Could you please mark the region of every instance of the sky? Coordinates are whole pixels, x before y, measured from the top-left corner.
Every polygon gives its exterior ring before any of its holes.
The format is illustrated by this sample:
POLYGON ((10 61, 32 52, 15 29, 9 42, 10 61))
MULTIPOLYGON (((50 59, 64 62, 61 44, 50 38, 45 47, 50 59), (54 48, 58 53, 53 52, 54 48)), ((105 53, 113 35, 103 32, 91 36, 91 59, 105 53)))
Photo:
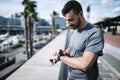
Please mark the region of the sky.
MULTIPOLYGON (((109 17, 115 17, 120 15, 120 0, 78 0, 76 1, 80 2, 83 8, 84 16, 86 19, 88 21, 92 23, 97 23, 95 22, 102 21, 104 18, 109 17), (87 16, 88 14, 86 10, 86 9, 88 5, 88 4, 92 5, 90 6, 91 8, 90 12, 89 16, 90 14, 89 20, 87 16)), ((36 1, 37 3, 36 2, 37 7, 36 8, 36 12, 38 13, 38 17, 41 18, 42 18, 51 23, 51 16, 50 16, 54 10, 55 11, 58 12, 60 17, 63 17, 61 13, 61 11, 64 5, 67 1, 70 1, 68 0, 33 0, 31 1, 36 1)), ((0 16, 6 17, 10 17, 13 14, 23 12, 24 8, 25 7, 21 4, 22 0, 0 0, 0 16)))

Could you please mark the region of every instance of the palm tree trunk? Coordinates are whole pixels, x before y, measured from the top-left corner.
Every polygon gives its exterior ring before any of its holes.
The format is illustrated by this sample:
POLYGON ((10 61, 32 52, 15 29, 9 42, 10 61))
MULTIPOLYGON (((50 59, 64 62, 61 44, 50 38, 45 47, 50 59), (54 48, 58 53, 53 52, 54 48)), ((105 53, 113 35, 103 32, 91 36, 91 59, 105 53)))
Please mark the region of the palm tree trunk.
POLYGON ((25 35, 26 39, 25 42, 26 51, 25 51, 27 55, 27 59, 31 58, 30 57, 28 47, 28 27, 27 22, 28 24, 28 18, 26 10, 26 9, 25 7, 24 13, 25 25, 25 29, 24 33, 25 31, 25 35))
POLYGON ((28 47, 28 25, 26 28, 26 50, 27 58, 30 59, 30 57, 28 47))
POLYGON ((29 42, 30 52, 30 56, 31 58, 33 54, 31 53, 33 53, 32 42, 32 22, 30 18, 29 19, 29 42))
POLYGON ((55 26, 54 17, 52 15, 52 40, 55 36, 55 26))
POLYGON ((32 52, 31 56, 33 56, 34 52, 33 54, 33 22, 31 22, 31 54, 32 52))

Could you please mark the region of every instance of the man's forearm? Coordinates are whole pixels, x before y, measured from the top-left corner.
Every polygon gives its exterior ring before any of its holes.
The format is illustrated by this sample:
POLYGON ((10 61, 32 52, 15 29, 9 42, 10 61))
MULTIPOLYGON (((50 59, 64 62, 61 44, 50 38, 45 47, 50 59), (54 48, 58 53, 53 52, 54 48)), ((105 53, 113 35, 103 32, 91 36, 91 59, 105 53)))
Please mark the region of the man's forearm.
POLYGON ((79 57, 75 57, 63 56, 60 57, 60 60, 64 63, 73 68, 80 69, 84 71, 88 70, 94 63, 98 57, 98 55, 94 53, 89 52, 85 52, 83 56, 79 57))
POLYGON ((61 56, 60 59, 62 62, 73 68, 84 70, 84 65, 85 63, 83 59, 81 58, 83 57, 73 57, 65 56, 61 56), (79 62, 79 63, 78 64, 78 62, 79 62))

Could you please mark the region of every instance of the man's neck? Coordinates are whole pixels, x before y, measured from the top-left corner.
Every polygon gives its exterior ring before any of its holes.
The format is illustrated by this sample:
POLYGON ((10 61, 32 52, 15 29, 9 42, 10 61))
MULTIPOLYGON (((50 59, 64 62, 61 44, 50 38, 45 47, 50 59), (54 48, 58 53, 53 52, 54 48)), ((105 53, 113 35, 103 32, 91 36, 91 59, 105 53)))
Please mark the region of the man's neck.
POLYGON ((86 21, 82 22, 81 23, 81 24, 78 28, 78 30, 83 29, 85 26, 86 28, 86 26, 88 22, 86 21))

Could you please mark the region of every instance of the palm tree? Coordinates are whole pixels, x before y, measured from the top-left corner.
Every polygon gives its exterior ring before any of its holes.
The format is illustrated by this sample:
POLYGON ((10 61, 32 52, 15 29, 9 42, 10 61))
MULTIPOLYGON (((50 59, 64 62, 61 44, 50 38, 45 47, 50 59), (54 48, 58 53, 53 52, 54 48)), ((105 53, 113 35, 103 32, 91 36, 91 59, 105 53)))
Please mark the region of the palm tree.
POLYGON ((26 49, 27 58, 29 59, 30 57, 28 49, 28 24, 27 26, 28 18, 28 13, 27 12, 29 0, 23 0, 22 5, 24 5, 25 6, 23 14, 25 21, 25 27, 24 32, 26 39, 25 41, 26 49))
POLYGON ((30 43, 29 45, 30 47, 30 55, 32 58, 33 54, 33 22, 36 21, 37 21, 37 12, 35 11, 36 3, 35 1, 32 1, 28 4, 30 5, 28 10, 29 22, 28 21, 29 27, 29 35, 30 41, 29 39, 30 43))
POLYGON ((23 0, 22 4, 25 6, 24 11, 25 25, 26 39, 26 50, 28 58, 28 60, 31 56, 32 58, 33 52, 33 21, 36 21, 37 19, 37 14, 35 10, 36 4, 35 3, 37 2, 28 0, 23 0), (30 53, 28 50, 28 40, 29 41, 30 53), (27 24, 28 22, 28 26, 27 24))
POLYGON ((51 16, 52 18, 52 38, 54 38, 55 32, 55 17, 58 17, 60 15, 55 11, 53 11, 51 16))

